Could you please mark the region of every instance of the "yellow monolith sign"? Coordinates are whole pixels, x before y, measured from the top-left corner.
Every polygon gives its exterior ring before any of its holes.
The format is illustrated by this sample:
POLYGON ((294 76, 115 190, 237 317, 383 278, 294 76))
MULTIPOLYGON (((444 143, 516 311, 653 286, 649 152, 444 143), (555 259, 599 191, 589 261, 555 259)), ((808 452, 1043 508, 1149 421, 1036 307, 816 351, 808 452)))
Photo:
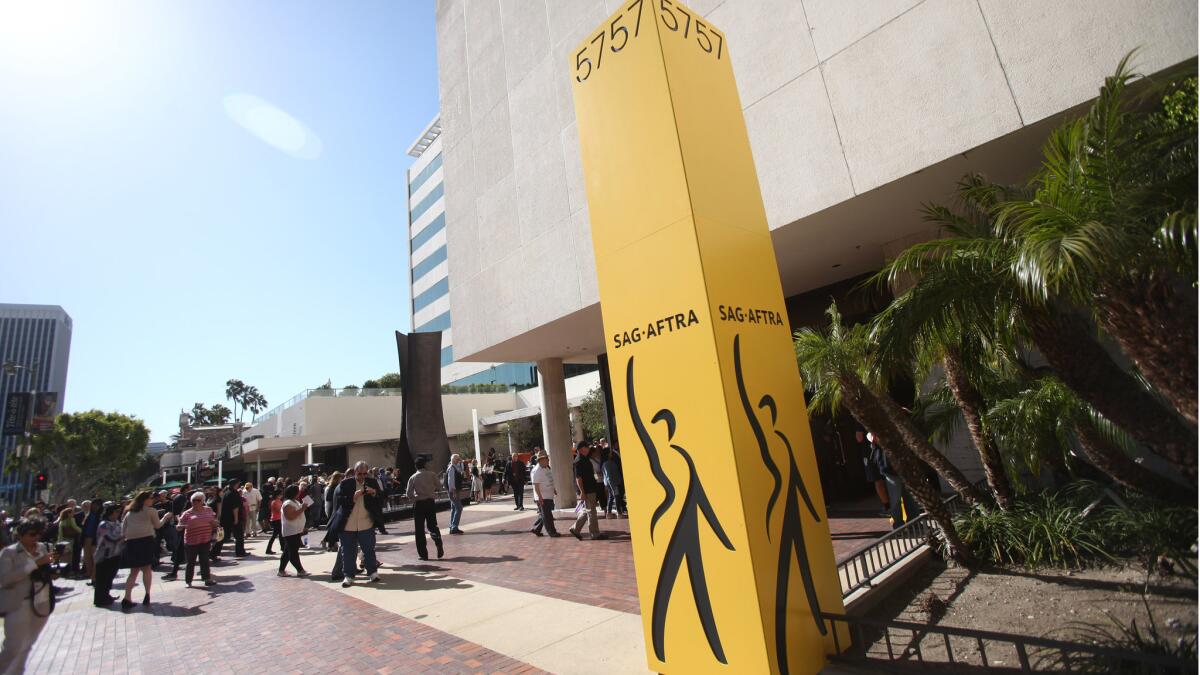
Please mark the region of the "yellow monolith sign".
POLYGON ((636 0, 625 4, 569 54, 616 415, 628 493, 636 572, 650 668, 662 672, 817 672, 835 647, 831 629, 818 613, 843 611, 833 551, 778 272, 724 34, 688 8, 668 0, 636 0))

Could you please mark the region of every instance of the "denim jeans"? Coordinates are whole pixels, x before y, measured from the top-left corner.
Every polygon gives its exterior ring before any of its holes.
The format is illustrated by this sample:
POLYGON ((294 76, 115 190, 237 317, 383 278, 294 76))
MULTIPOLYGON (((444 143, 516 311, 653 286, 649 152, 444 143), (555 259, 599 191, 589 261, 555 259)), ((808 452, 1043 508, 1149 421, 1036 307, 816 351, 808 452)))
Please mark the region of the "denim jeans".
POLYGON ((375 555, 376 531, 372 528, 358 531, 342 531, 339 536, 340 551, 342 559, 342 569, 344 577, 352 579, 356 576, 357 568, 357 552, 361 546, 364 556, 364 565, 368 575, 374 574, 379 566, 375 555))
POLYGON ((463 508, 462 505, 461 500, 454 496, 449 497, 450 505, 450 511, 449 530, 452 531, 459 529, 459 524, 463 508))

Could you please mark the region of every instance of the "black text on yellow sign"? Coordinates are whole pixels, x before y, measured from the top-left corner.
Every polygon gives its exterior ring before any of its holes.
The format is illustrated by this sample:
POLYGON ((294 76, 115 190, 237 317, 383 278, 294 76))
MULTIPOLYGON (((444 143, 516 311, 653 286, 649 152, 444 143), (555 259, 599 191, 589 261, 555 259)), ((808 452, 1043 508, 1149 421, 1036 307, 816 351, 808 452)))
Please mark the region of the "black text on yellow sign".
POLYGON ((779 277, 730 62, 733 55, 723 33, 687 7, 670 0, 632 0, 621 7, 568 55, 568 76, 572 77, 616 413, 629 498, 635 563, 650 668, 662 672, 817 672, 835 644, 819 612, 843 610, 801 385, 793 354, 779 277))

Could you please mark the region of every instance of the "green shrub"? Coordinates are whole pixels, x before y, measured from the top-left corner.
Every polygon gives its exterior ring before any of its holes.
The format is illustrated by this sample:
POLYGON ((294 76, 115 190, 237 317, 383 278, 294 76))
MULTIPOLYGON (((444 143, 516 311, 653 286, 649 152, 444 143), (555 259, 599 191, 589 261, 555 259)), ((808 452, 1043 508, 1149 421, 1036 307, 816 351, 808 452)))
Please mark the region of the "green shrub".
POLYGON ((1130 494, 1120 495, 1126 506, 1120 506, 1107 499, 1088 510, 1102 494, 1103 486, 1081 480, 1059 491, 1028 495, 1015 502, 1009 510, 977 507, 959 515, 956 520, 960 535, 978 559, 997 564, 1037 567, 1076 568, 1098 562, 1109 562, 1121 558, 1137 557, 1151 565, 1162 555, 1187 566, 1190 548, 1196 542, 1197 512, 1193 509, 1165 505, 1150 498, 1130 494))

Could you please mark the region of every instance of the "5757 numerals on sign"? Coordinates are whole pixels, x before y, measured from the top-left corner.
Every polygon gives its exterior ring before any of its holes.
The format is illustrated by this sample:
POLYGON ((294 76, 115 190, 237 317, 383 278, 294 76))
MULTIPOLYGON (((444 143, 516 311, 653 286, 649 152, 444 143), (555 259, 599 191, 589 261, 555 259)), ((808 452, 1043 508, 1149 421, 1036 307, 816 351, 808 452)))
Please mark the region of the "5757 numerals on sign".
POLYGON ((634 0, 620 13, 613 20, 606 29, 600 30, 576 56, 576 80, 582 83, 602 67, 606 50, 614 54, 621 52, 628 44, 630 40, 638 37, 642 23, 643 11, 647 2, 658 5, 656 13, 666 29, 676 33, 681 33, 684 40, 694 39, 699 48, 721 60, 723 52, 723 35, 687 10, 669 0, 634 0), (626 14, 632 18, 632 33, 626 23, 626 14))

